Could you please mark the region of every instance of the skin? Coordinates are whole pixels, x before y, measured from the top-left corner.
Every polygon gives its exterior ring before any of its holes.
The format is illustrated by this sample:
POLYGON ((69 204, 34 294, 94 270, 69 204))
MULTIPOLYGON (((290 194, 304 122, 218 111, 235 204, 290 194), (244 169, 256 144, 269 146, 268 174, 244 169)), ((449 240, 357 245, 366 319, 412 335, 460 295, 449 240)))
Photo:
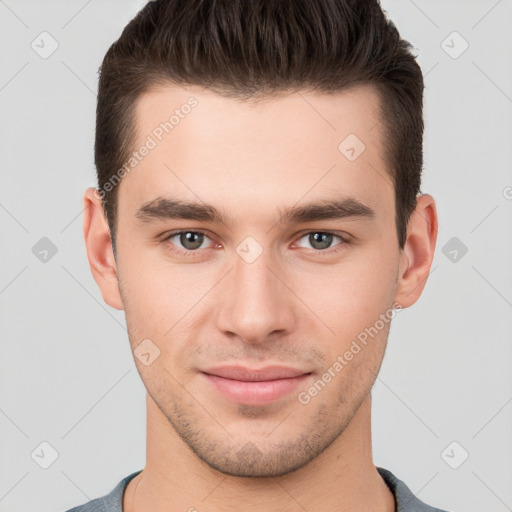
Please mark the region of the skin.
POLYGON ((107 222, 94 188, 85 190, 84 236, 91 270, 106 303, 125 312, 131 349, 148 338, 161 352, 148 367, 133 357, 147 392, 147 459, 143 472, 129 483, 122 502, 126 512, 182 510, 215 511, 395 511, 394 497, 373 464, 371 437, 371 391, 384 357, 390 326, 389 321, 307 405, 298 401, 298 392, 307 391, 350 347, 354 339, 398 303, 403 309, 415 303, 424 289, 434 255, 438 222, 434 197, 422 194, 408 224, 406 246, 399 251, 395 223, 394 189, 384 163, 377 93, 367 85, 332 95, 305 92, 285 94, 251 105, 202 89, 167 86, 147 92, 137 103, 137 148, 160 122, 193 95, 199 103, 118 185, 117 262, 113 255, 107 222), (198 370, 223 364, 238 364, 255 368, 277 363, 313 372, 312 377, 290 394, 269 405, 239 405, 220 395, 198 370), (296 224, 275 221, 283 210, 292 206, 335 196, 353 196, 376 210, 375 219, 335 219, 296 224), (212 204, 232 218, 232 224, 167 219, 143 223, 135 215, 140 206, 158 196, 167 196, 212 204), (162 237, 176 229, 208 231, 199 249, 190 249, 179 236, 165 242, 162 237), (341 141, 353 132, 367 147, 355 161, 350 161, 337 149, 341 141), (248 235, 262 247, 262 254, 249 265, 235 250, 248 235), (351 244, 335 237, 323 254, 308 234, 320 231, 349 237, 351 244), (175 249, 190 250, 187 255, 176 254, 175 249))

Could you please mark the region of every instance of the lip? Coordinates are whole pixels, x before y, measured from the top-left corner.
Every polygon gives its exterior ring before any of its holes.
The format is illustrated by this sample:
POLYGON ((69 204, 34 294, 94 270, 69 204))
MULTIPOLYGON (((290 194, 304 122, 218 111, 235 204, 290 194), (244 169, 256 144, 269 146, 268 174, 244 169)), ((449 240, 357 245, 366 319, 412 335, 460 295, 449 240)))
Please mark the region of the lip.
POLYGON ((223 366, 204 370, 201 372, 216 391, 229 400, 239 404, 254 405, 261 405, 272 403, 289 394, 299 385, 311 377, 312 373, 294 368, 279 366, 268 366, 263 368, 255 369, 239 366, 223 366))

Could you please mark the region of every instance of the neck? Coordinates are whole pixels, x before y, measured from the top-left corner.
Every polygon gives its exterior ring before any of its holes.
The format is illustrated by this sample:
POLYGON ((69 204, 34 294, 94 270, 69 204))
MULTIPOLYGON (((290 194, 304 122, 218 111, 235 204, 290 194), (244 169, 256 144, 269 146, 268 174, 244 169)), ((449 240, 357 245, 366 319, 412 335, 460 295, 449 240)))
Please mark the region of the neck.
POLYGON ((393 495, 373 464, 371 441, 371 395, 368 394, 350 423, 339 437, 317 457, 301 468, 286 475, 268 478, 234 477, 220 473, 199 459, 176 433, 151 398, 147 395, 147 455, 145 469, 129 482, 124 495, 123 512, 139 512, 146 510, 161 512, 172 510, 211 512, 227 512, 243 510, 249 512, 302 512, 307 509, 328 512, 352 512, 370 510, 377 512, 394 512, 396 507, 393 495))

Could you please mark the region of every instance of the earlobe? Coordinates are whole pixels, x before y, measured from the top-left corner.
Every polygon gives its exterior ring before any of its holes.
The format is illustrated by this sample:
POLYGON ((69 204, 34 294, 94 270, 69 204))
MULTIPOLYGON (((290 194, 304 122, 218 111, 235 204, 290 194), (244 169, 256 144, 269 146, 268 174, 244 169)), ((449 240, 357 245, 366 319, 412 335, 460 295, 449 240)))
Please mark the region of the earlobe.
POLYGON ((418 300, 426 284, 434 256, 438 230, 438 219, 434 197, 428 194, 423 194, 417 198, 417 205, 409 220, 407 231, 407 239, 400 257, 399 275, 395 299, 405 308, 410 306, 418 300))
POLYGON ((114 258, 109 228, 107 222, 99 195, 94 187, 90 187, 85 192, 83 198, 84 213, 83 220, 83 232, 89 264, 94 278, 99 287, 105 302, 112 307, 120 310, 124 309, 121 298, 119 288, 116 262, 114 258))

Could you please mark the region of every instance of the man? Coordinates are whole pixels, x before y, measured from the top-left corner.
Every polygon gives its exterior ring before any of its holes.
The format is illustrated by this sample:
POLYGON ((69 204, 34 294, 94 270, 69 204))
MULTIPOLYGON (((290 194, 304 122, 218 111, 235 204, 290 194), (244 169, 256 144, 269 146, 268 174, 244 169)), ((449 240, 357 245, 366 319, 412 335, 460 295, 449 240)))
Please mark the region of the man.
POLYGON ((145 468, 124 478, 109 495, 75 508, 72 512, 256 511, 373 512, 440 511, 423 503, 390 471, 373 465, 371 439, 371 390, 383 361, 392 317, 418 300, 426 283, 435 250, 438 222, 434 198, 420 193, 423 126, 423 77, 409 46, 375 0, 157 0, 146 4, 107 52, 100 72, 95 151, 99 187, 85 191, 84 237, 91 270, 106 303, 125 312, 130 344, 139 374, 147 390, 147 458, 145 468))

